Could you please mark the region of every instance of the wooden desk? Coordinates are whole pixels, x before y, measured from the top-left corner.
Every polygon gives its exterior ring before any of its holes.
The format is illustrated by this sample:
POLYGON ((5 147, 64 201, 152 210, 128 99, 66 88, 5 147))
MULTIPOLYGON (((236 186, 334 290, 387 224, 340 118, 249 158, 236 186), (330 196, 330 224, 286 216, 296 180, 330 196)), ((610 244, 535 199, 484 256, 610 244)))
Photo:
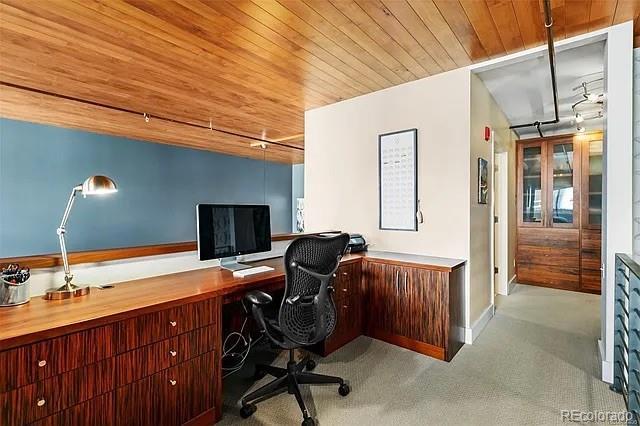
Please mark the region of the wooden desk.
MULTIPOLYGON (((241 279, 234 278, 231 272, 216 267, 125 282, 104 290, 94 289, 87 297, 58 301, 46 301, 38 296, 25 305, 0 310, 0 424, 94 425, 127 424, 210 424, 221 417, 221 379, 222 305, 238 299, 249 290, 257 288, 276 288, 284 285, 284 270, 281 258, 257 262, 274 267, 274 271, 241 279)), ((450 360, 463 343, 454 331, 461 327, 463 261, 386 253, 344 256, 335 283, 339 327, 318 351, 327 354, 363 333, 442 359, 450 360)))

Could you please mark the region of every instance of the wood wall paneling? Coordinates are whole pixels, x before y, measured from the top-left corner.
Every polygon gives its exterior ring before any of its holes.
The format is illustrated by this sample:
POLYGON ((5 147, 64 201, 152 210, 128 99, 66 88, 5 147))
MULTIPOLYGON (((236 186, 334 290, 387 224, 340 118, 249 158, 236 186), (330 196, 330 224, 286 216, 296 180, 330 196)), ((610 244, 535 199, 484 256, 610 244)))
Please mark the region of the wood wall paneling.
MULTIPOLYGON (((275 142, 285 140, 290 147, 271 145, 266 153, 267 160, 288 163, 303 162, 303 127, 304 111, 363 94, 546 43, 540 0, 267 0, 263 1, 141 0, 38 2, 7 0, 0 5, 0 82, 21 87, 0 86, 0 116, 261 159, 264 154, 244 136, 275 142), (238 136, 154 120, 153 115, 232 132, 238 136), (142 112, 153 116, 148 124, 141 120, 142 112), (136 112, 116 111, 109 106, 136 112)), ((559 39, 628 20, 637 20, 640 9, 636 0, 553 0, 554 32, 559 39)))

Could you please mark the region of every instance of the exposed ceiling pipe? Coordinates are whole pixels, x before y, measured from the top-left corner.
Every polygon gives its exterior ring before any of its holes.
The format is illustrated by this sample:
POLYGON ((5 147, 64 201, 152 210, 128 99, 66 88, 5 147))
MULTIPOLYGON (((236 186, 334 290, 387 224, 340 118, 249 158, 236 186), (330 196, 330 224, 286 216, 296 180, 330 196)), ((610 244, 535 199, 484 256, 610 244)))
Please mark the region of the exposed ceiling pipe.
POLYGON ((544 0, 545 27, 547 32, 547 39, 549 62, 553 95, 555 119, 551 120, 541 121, 536 121, 529 123, 510 126, 510 129, 515 129, 529 127, 536 127, 540 136, 543 137, 543 134, 541 130, 541 125, 554 124, 558 123, 560 120, 559 116, 558 97, 555 63, 555 51, 553 39, 553 29, 552 31, 553 21, 551 11, 551 5, 550 0, 544 0))

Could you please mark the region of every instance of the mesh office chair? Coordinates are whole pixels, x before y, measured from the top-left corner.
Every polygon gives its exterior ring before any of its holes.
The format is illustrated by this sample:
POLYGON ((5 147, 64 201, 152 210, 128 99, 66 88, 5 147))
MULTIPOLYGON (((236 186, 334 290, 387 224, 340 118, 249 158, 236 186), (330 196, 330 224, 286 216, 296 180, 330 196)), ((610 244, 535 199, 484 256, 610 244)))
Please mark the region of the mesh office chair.
POLYGON ((254 318, 271 341, 279 347, 289 350, 289 359, 286 369, 265 365, 256 365, 256 379, 268 374, 277 378, 272 382, 244 396, 241 401, 242 407, 240 413, 243 418, 251 416, 256 410, 255 404, 284 392, 295 395, 303 415, 302 425, 315 425, 315 420, 310 417, 300 392, 299 384, 339 384, 339 395, 346 396, 351 390, 342 378, 316 374, 307 372, 315 368, 315 362, 307 356, 300 362, 296 363, 294 359, 294 349, 306 347, 320 342, 332 333, 336 324, 336 309, 331 294, 332 290, 331 283, 349 240, 348 234, 343 234, 333 237, 301 237, 293 241, 287 249, 284 258, 286 273, 285 293, 277 315, 268 316, 267 305, 272 302, 272 297, 261 291, 253 291, 244 296, 254 318))

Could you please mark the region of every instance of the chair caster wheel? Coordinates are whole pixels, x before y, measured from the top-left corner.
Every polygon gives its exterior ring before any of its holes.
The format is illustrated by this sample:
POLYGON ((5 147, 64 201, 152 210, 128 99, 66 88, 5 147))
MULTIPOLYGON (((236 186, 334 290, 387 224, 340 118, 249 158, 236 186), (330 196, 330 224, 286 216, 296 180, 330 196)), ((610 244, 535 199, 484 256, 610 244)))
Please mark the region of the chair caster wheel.
POLYGON ((311 359, 307 361, 306 365, 306 369, 307 371, 311 371, 315 369, 317 365, 315 361, 311 359))
POLYGON ((243 405, 240 410, 240 416, 244 419, 248 418, 256 412, 257 408, 255 404, 249 404, 247 405, 243 405))
POLYGON ((315 426, 316 424, 315 420, 309 416, 302 421, 302 426, 315 426))
POLYGON ((348 384, 344 383, 342 384, 341 384, 338 390, 338 392, 342 397, 347 396, 350 392, 350 388, 348 384))

